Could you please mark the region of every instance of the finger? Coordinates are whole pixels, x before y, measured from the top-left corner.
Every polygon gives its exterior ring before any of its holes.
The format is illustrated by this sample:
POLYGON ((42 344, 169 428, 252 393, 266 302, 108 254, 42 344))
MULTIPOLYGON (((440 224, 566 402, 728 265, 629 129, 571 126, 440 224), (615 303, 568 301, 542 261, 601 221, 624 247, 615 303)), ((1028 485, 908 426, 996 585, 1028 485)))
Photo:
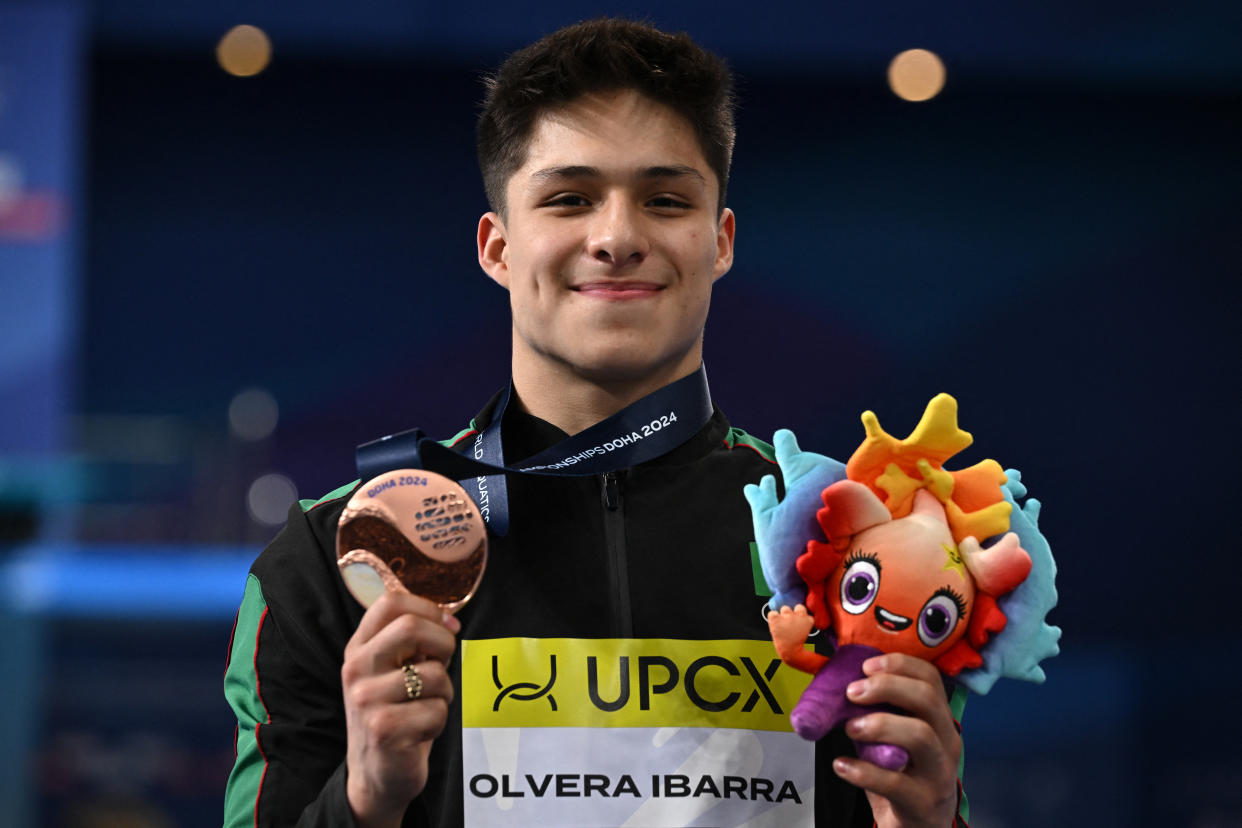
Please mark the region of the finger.
POLYGON ((351 639, 351 643, 362 644, 371 639, 398 617, 407 614, 419 616, 428 620, 447 624, 450 617, 437 604, 427 599, 408 592, 386 591, 364 614, 351 639))
POLYGON ((845 729, 848 736, 857 741, 900 746, 905 750, 911 759, 907 768, 911 773, 941 782, 955 775, 957 763, 961 748, 960 738, 955 732, 949 742, 944 742, 927 722, 917 718, 893 713, 874 713, 847 721, 845 729))
POLYGON ((414 614, 405 614, 397 617, 365 644, 359 654, 376 666, 375 673, 397 668, 408 661, 421 661, 426 658, 448 662, 456 648, 456 637, 445 627, 438 622, 414 614))
POLYGON ((428 660, 412 665, 422 686, 416 699, 410 699, 403 669, 397 669, 363 678, 348 689, 349 702, 353 707, 360 708, 372 705, 403 703, 439 699, 451 703, 454 697, 453 685, 447 671, 440 662, 428 660))
POLYGON ((888 653, 867 659, 862 666, 864 674, 871 675, 881 673, 890 673, 920 679, 929 683, 940 683, 941 679, 939 670, 930 661, 902 653, 888 653))
POLYGON ((887 703, 929 723, 941 739, 947 742, 958 733, 939 671, 927 661, 903 654, 887 654, 866 660, 862 667, 868 678, 853 683, 847 687, 847 695, 851 700, 861 704, 874 704, 887 703))
POLYGON ((841 778, 858 787, 889 799, 897 809, 901 809, 912 797, 911 791, 912 783, 902 772, 883 769, 869 762, 854 758, 838 757, 833 762, 833 771, 841 778))
POLYGON ((448 701, 438 696, 415 701, 373 705, 361 711, 362 733, 366 734, 366 739, 380 747, 387 753, 416 748, 421 744, 439 736, 446 724, 448 715, 448 701))
POLYGON ((890 704, 909 714, 876 713, 847 722, 847 732, 851 737, 865 741, 895 744, 905 748, 910 755, 913 766, 939 773, 944 771, 947 763, 955 768, 961 752, 961 739, 937 676, 935 686, 910 676, 887 673, 879 673, 847 686, 847 697, 859 704, 890 704))
POLYGON ((880 797, 879 802, 888 807, 890 817, 898 817, 900 824, 953 825, 958 785, 952 780, 933 780, 917 778, 908 771, 890 771, 859 759, 848 757, 839 757, 833 761, 833 771, 842 779, 868 792, 874 810, 877 805, 876 797, 880 797))
POLYGON ((940 743, 950 745, 959 737, 947 701, 939 684, 932 686, 920 680, 892 674, 878 674, 850 684, 846 691, 848 699, 859 704, 889 704, 909 714, 906 718, 925 722, 940 743))
POLYGON ((454 691, 451 680, 443 664, 437 661, 425 661, 409 665, 409 678, 405 665, 396 672, 397 680, 391 684, 397 688, 391 692, 397 702, 417 701, 434 698, 439 698, 451 703, 454 697, 454 691))
POLYGON ((421 662, 428 658, 447 663, 455 647, 456 640, 452 633, 438 623, 416 615, 407 614, 398 617, 371 639, 361 644, 347 646, 341 670, 342 682, 347 688, 369 677, 390 673, 406 662, 421 662))
POLYGON ((886 770, 859 759, 840 757, 833 762, 834 772, 844 780, 866 791, 873 809, 880 807, 885 811, 890 821, 897 819, 896 824, 910 824, 944 826, 955 824, 953 814, 955 788, 948 795, 903 772, 886 770))

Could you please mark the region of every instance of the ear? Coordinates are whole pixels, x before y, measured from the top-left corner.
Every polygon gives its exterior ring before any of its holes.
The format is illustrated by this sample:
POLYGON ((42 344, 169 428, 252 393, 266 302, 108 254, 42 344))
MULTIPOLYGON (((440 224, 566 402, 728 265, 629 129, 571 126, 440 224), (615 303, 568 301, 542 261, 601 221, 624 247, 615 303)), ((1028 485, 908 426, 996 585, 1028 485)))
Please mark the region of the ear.
POLYGON ((489 212, 480 217, 477 234, 478 261, 481 267, 492 279, 506 289, 509 289, 509 275, 506 232, 502 218, 496 212, 489 212))
POLYGON ((973 536, 965 537, 958 546, 967 567, 981 590, 998 597, 1007 594, 1017 587, 1029 575, 1032 565, 1030 555, 1021 547, 1017 533, 1009 532, 991 547, 984 549, 973 536))
POLYGON ((831 543, 842 541, 861 531, 892 520, 892 516, 880 500, 863 484, 848 479, 836 482, 824 489, 822 496, 825 506, 817 511, 817 520, 831 543))
POLYGON ((714 266, 713 282, 727 273, 732 266, 735 229, 735 215, 731 209, 725 208, 722 213, 718 224, 717 241, 717 254, 714 266))

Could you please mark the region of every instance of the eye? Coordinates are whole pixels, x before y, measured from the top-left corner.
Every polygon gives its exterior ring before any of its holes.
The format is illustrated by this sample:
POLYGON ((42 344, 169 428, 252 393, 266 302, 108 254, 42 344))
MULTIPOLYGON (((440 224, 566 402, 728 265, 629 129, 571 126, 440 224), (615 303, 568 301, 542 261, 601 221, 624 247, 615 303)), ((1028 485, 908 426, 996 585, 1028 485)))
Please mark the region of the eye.
POLYGON ((956 626, 962 612, 958 600, 953 595, 942 592, 938 592, 927 601, 921 610, 918 621, 918 635, 923 644, 930 648, 938 646, 950 635, 956 626))
POLYGON ((684 210, 689 209, 693 206, 689 203, 672 196, 657 196, 648 201, 649 206, 660 209, 677 210, 684 210))
POLYGON ((584 196, 570 193, 566 193, 557 195, 542 202, 541 206, 546 207, 575 208, 589 206, 589 201, 584 196))
POLYGON ((847 562, 848 566, 842 578, 840 588, 842 609, 851 614, 861 614, 873 603, 878 590, 880 575, 877 561, 869 557, 857 557, 847 562))

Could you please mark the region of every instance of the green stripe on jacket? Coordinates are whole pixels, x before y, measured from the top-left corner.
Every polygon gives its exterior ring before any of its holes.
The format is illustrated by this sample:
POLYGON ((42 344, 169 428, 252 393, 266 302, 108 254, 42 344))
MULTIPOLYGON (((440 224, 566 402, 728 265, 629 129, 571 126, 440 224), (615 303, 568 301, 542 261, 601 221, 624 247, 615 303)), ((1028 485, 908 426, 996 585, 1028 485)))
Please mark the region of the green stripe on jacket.
POLYGON ((255 825, 257 801, 266 763, 257 740, 257 725, 268 722, 268 715, 260 696, 255 661, 258 633, 267 607, 258 578, 250 573, 238 613, 229 660, 224 677, 224 694, 237 719, 238 725, 235 764, 229 776, 224 803, 224 828, 255 825))
MULTIPOLYGON (((970 813, 970 809, 964 787, 965 746, 963 745, 957 771, 960 795, 958 806, 958 812, 959 822, 964 825, 968 823, 970 813)), ((969 694, 965 686, 957 685, 950 699, 950 708, 953 716, 960 726, 969 694)))

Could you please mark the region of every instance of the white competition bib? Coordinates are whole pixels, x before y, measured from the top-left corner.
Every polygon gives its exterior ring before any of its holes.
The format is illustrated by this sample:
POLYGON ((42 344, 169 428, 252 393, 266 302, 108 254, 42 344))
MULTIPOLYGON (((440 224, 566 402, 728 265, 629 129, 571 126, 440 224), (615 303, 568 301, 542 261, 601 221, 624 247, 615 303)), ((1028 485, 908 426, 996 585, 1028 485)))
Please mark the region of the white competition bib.
POLYGON ((549 828, 592 826, 643 826, 647 828, 801 826, 813 825, 814 745, 793 734, 787 715, 812 677, 781 664, 770 642, 742 640, 691 641, 667 639, 551 639, 507 638, 462 641, 462 693, 465 823, 475 828, 530 826, 549 828))

